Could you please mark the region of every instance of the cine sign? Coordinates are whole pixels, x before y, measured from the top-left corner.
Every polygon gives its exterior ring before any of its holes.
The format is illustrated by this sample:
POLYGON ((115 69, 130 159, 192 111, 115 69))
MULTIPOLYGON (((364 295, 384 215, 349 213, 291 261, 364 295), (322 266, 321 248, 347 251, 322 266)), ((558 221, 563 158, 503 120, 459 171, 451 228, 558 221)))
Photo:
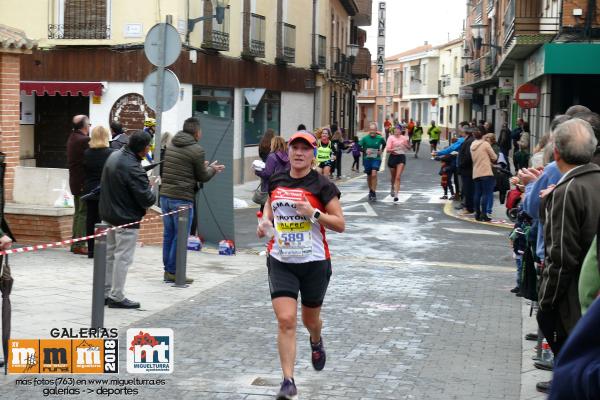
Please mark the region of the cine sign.
POLYGON ((385 45, 386 11, 386 2, 379 2, 378 21, 378 26, 377 49, 377 73, 382 74, 384 73, 385 61, 385 45))

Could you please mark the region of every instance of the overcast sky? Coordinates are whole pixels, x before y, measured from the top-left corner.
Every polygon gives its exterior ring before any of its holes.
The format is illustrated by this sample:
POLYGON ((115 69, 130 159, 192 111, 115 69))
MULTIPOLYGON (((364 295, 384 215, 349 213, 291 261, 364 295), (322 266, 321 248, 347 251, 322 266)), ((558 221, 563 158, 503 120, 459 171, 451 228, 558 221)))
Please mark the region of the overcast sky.
MULTIPOLYGON (((449 35, 451 40, 459 37, 462 32, 463 21, 466 16, 466 0, 386 0, 386 44, 385 49, 386 57, 406 51, 421 45, 426 41, 434 45, 446 43, 449 35)), ((372 25, 367 28, 367 41, 366 45, 369 49, 374 60, 376 56, 378 9, 380 0, 373 0, 373 14, 372 25)))

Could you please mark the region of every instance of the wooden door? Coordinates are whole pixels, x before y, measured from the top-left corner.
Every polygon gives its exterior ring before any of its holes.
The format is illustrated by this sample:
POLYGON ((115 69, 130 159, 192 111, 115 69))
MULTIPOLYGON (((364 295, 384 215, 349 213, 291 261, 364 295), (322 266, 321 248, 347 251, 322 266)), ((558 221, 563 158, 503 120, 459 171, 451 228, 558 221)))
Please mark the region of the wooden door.
POLYGON ((46 96, 36 96, 36 122, 34 130, 34 141, 36 164, 37 167, 53 168, 67 168, 66 149, 66 145, 68 137, 72 129, 72 117, 79 114, 89 115, 89 97, 81 96, 46 96))

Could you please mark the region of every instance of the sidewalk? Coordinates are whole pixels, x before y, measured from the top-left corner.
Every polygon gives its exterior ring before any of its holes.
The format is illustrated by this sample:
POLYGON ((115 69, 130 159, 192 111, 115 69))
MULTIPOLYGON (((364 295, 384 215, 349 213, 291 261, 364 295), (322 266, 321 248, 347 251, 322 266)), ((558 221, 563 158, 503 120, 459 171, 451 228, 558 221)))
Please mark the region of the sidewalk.
POLYGON ((492 222, 484 222, 476 221, 474 215, 466 216, 461 215, 462 210, 457 210, 455 207, 461 206, 459 201, 448 201, 444 208, 444 213, 449 216, 460 219, 464 221, 480 224, 491 226, 495 226, 512 229, 514 225, 509 219, 506 214, 506 206, 499 203, 498 193, 494 193, 494 203, 490 217, 492 218, 492 222))
MULTIPOLYGON (((552 372, 540 370, 534 367, 534 360, 531 358, 536 355, 535 347, 538 342, 525 340, 525 334, 537 332, 538 326, 535 317, 535 309, 533 316, 529 316, 530 310, 531 302, 523 299, 522 312, 522 350, 521 381, 520 400, 539 400, 546 399, 546 395, 541 393, 536 390, 536 383, 550 380, 552 376, 552 372)), ((444 207, 444 211, 447 215, 472 223, 512 229, 514 224, 506 217, 506 207, 498 202, 498 194, 495 192, 492 218, 492 222, 480 222, 475 220, 473 216, 463 216, 459 214, 462 211, 454 209, 461 204, 457 201, 452 202, 448 201, 444 207)), ((508 244, 507 251, 510 251, 508 244)), ((513 295, 508 292, 507 295, 513 295)))
MULTIPOLYGON (((11 296, 12 308, 12 330, 11 337, 25 339, 50 338, 50 328, 75 328, 90 327, 91 319, 93 260, 83 256, 71 254, 66 248, 11 255, 10 262, 15 282, 11 296)), ((187 276, 196 279, 188 288, 177 288, 163 281, 162 254, 162 247, 137 247, 133 263, 129 270, 125 287, 126 297, 141 302, 141 309, 133 310, 105 308, 104 326, 108 328, 123 328, 183 301, 191 298, 202 292, 248 272, 265 267, 264 257, 249 254, 239 253, 235 256, 221 256, 203 251, 199 252, 189 251, 187 257, 187 276)))
POLYGON ((535 316, 535 310, 531 317, 529 316, 531 302, 527 300, 523 300, 522 313, 523 318, 522 327, 522 355, 521 378, 521 391, 520 400, 539 400, 546 399, 546 395, 537 391, 536 386, 537 382, 548 381, 553 377, 551 371, 545 371, 535 368, 532 358, 536 353, 535 348, 537 341, 529 341, 525 340, 525 334, 537 332, 538 326, 535 316))

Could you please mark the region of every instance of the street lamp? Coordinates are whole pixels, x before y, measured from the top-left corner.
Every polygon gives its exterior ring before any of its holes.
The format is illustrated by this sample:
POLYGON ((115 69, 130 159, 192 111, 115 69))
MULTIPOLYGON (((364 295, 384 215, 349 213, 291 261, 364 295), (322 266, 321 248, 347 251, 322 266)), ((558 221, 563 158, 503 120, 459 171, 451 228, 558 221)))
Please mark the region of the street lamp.
POLYGON ((482 46, 485 46, 500 50, 502 49, 502 46, 498 46, 496 45, 483 43, 483 32, 489 26, 482 24, 474 24, 470 26, 472 34, 473 43, 476 50, 480 50, 482 46))
POLYGON ((350 58, 350 60, 352 63, 357 56, 359 51, 359 46, 356 44, 348 44, 346 50, 347 54, 350 58))
POLYGON ((222 24, 224 20, 225 15, 225 11, 229 6, 230 0, 216 0, 216 10, 215 15, 206 16, 190 19, 188 21, 186 40, 189 41, 190 34, 193 30, 196 23, 214 18, 215 18, 218 24, 222 24))

